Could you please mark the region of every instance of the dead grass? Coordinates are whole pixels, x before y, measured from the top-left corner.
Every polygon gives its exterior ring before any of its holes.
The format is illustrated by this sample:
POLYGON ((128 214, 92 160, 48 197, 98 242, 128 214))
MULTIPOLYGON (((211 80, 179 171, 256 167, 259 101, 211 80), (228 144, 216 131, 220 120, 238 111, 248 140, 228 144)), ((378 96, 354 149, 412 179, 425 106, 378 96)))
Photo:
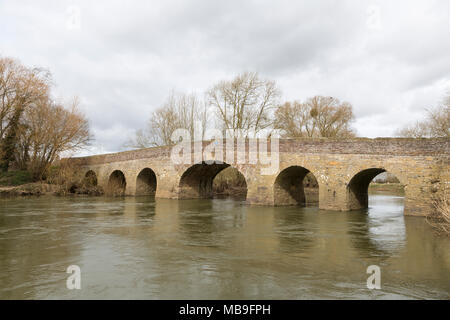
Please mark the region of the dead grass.
POLYGON ((124 182, 118 179, 110 179, 107 186, 105 190, 105 194, 108 196, 117 197, 124 196, 125 194, 125 190, 126 186, 124 182))
POLYGON ((441 196, 436 198, 434 202, 434 206, 435 210, 427 216, 427 221, 439 234, 443 234, 449 236, 450 236, 450 198, 448 190, 445 190, 441 196))

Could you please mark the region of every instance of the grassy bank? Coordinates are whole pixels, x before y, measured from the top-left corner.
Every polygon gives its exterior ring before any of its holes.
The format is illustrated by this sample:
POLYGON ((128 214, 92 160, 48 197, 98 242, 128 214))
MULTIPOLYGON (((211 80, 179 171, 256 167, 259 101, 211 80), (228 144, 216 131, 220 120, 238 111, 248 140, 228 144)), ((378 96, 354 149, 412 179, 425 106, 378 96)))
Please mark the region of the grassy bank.
MULTIPOLYGON (((102 195, 103 191, 101 187, 95 186, 85 179, 80 179, 74 174, 68 175, 65 171, 59 168, 44 181, 33 181, 31 174, 29 172, 22 170, 14 170, 0 173, 0 196, 17 196, 40 195, 67 195, 72 194, 95 195, 102 195)), ((73 173, 78 170, 72 170, 73 173)))
POLYGON ((17 171, 0 172, 0 186, 6 187, 17 186, 33 182, 32 179, 31 175, 28 171, 22 170, 15 170, 17 171))
POLYGON ((9 196, 18 196, 39 195, 54 195, 58 194, 60 190, 60 186, 54 185, 49 184, 44 182, 36 182, 32 183, 28 183, 16 186, 0 186, 0 195, 8 197, 9 196))
POLYGON ((369 186, 369 192, 386 192, 390 194, 403 195, 404 195, 404 187, 402 184, 398 183, 376 183, 372 182, 369 186))

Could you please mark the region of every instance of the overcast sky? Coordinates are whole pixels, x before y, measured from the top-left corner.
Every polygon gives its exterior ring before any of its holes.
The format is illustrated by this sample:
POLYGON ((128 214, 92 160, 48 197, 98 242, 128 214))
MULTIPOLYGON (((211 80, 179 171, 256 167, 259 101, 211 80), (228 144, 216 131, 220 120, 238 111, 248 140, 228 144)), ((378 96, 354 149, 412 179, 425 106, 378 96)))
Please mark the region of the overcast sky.
POLYGON ((24 65, 46 67, 52 72, 55 85, 53 92, 57 99, 67 99, 75 95, 80 96, 81 106, 89 119, 95 138, 91 149, 82 153, 112 152, 120 150, 124 141, 145 124, 152 110, 161 105, 171 90, 202 93, 220 79, 229 79, 242 71, 256 71, 263 77, 275 80, 281 89, 283 100, 305 99, 316 94, 336 97, 352 103, 356 119, 354 126, 359 136, 376 137, 393 135, 396 129, 424 116, 424 108, 436 105, 450 88, 450 1, 256 1, 91 1, 28 1, 0 0, 0 55, 18 58, 24 65))

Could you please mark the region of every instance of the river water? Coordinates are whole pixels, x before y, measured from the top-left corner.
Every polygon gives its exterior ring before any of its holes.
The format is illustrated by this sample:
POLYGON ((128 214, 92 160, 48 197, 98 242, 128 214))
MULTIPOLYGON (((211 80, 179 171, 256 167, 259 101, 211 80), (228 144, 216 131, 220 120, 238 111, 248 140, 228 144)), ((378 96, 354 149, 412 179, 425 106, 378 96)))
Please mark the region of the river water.
POLYGON ((144 197, 108 198, 82 197, 41 197, 0 199, 0 299, 251 299, 450 299, 450 239, 436 236, 423 218, 403 216, 403 197, 378 194, 370 196, 370 209, 353 212, 327 212, 316 208, 247 206, 242 202, 225 199, 203 200, 152 200, 144 197), (68 265, 78 265, 81 270, 81 290, 69 290, 66 286, 68 265), (369 276, 366 272, 369 265, 378 265, 381 271, 381 290, 369 290, 366 285, 369 276))

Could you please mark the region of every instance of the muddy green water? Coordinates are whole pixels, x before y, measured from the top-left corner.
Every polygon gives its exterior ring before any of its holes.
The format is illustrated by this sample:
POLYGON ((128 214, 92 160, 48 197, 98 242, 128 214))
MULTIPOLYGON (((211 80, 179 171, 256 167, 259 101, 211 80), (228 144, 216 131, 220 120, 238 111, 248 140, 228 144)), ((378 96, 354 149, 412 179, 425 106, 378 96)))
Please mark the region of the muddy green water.
POLYGON ((4 199, 0 200, 0 299, 132 299, 357 299, 450 299, 450 239, 435 236, 423 218, 403 217, 403 197, 377 194, 370 197, 370 210, 345 213, 320 211, 316 208, 246 206, 243 202, 228 200, 152 200, 145 198, 67 198, 49 197, 4 199), (366 285, 367 277, 366 270, 369 265, 378 265, 381 270, 381 290, 369 290, 366 285), (66 286, 68 265, 78 265, 81 269, 81 290, 68 290, 66 286))

